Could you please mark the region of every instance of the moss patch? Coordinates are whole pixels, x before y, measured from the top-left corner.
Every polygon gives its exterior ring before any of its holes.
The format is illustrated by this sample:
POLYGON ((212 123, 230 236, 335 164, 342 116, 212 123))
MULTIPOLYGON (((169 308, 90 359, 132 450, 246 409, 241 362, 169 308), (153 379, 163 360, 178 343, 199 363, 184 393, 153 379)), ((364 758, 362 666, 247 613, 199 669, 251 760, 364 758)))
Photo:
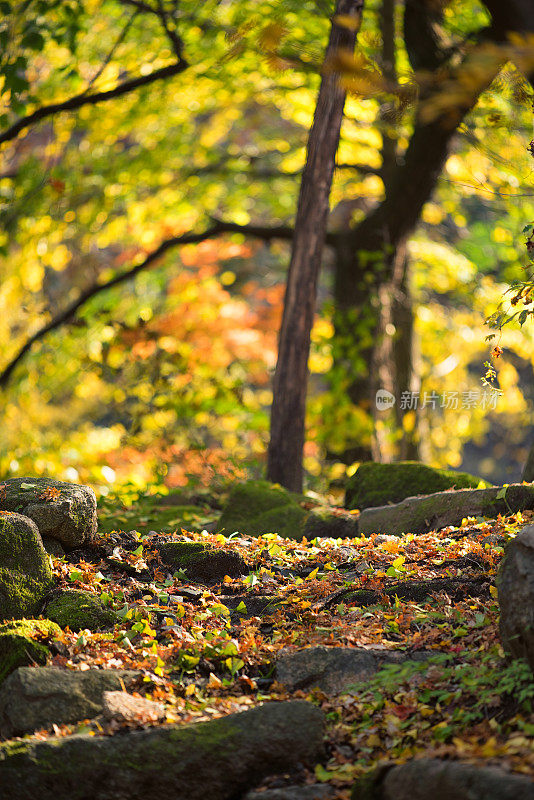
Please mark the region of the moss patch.
POLYGON ((303 526, 308 512, 298 504, 298 500, 304 499, 287 491, 283 487, 264 481, 248 481, 235 487, 231 493, 218 525, 218 530, 228 535, 236 531, 246 535, 256 536, 266 533, 276 533, 288 538, 301 539, 303 526))
POLYGON ((434 468, 418 462, 407 461, 389 464, 369 462, 360 465, 356 472, 348 481, 346 490, 345 507, 349 509, 362 509, 399 502, 408 497, 435 493, 449 489, 481 488, 489 485, 482 479, 464 472, 434 468))
POLYGON ((107 627, 111 627, 119 621, 118 616, 110 609, 106 608, 96 596, 80 590, 64 590, 50 601, 46 607, 46 616, 63 628, 68 627, 74 631, 88 629, 92 631, 107 627))
POLYGON ((161 560, 168 566, 176 570, 181 569, 185 570, 187 579, 209 584, 221 583, 225 576, 236 577, 246 574, 250 570, 242 557, 234 551, 208 547, 201 542, 170 542, 163 543, 157 546, 161 560))
POLYGON ((36 525, 29 519, 19 514, 7 512, 0 512, 0 619, 20 618, 37 613, 40 604, 52 585, 52 575, 50 563, 36 525))
POLYGON ((35 664, 45 665, 49 652, 46 642, 58 638, 61 634, 60 628, 54 623, 48 620, 42 620, 22 619, 0 625, 0 682, 4 681, 9 674, 19 667, 35 664))

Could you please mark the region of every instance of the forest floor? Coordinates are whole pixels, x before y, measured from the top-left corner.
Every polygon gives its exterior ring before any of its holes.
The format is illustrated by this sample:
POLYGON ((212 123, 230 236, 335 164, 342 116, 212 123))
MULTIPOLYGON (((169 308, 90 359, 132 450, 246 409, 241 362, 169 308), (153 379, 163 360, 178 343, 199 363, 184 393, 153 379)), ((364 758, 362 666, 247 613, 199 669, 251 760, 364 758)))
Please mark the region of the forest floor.
MULTIPOLYGON (((298 773, 298 783, 328 782, 336 788, 336 797, 349 798, 354 779, 385 759, 401 762, 419 754, 495 764, 515 772, 534 772, 534 686, 528 666, 521 662, 506 662, 499 643, 495 577, 506 540, 534 517, 530 511, 491 521, 464 520, 462 526, 416 536, 292 541, 273 534, 255 537, 200 532, 205 524, 212 530, 219 512, 208 503, 172 508, 147 495, 123 507, 116 499, 103 503, 97 546, 53 561, 58 585, 93 592, 119 613, 122 622, 111 632, 64 632, 63 647, 51 664, 83 670, 93 666, 143 669, 145 676, 144 696, 165 703, 168 721, 196 722, 239 711, 269 700, 304 698, 321 707, 327 715, 327 758, 313 773, 298 773), (426 651, 426 661, 389 665, 364 682, 337 696, 315 689, 288 690, 274 679, 279 652, 318 645, 401 652, 426 651), (209 587, 189 582, 183 570, 171 576, 150 544, 161 530, 220 548, 234 548, 250 566, 248 574, 209 587)), ((90 729, 92 722, 54 727, 55 736, 90 729)), ((264 785, 283 785, 286 778, 279 776, 264 785)))

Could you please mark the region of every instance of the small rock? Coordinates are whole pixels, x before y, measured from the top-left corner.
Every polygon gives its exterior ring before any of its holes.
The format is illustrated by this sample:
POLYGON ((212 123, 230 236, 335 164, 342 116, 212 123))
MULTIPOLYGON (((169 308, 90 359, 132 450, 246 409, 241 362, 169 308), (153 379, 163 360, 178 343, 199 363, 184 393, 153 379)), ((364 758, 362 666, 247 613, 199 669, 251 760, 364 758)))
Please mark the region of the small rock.
POLYGON ((267 776, 282 774, 301 764, 312 766, 321 758, 323 751, 323 714, 319 709, 304 701, 267 703, 260 707, 201 723, 158 726, 114 736, 97 736, 81 735, 53 738, 42 741, 30 740, 0 745, 0 786, 5 797, 20 800, 117 800, 121 798, 135 800, 160 797, 193 800, 232 800, 267 776))
POLYGON ((66 549, 72 549, 92 540, 97 530, 97 511, 96 498, 93 490, 87 486, 43 478, 24 477, 6 480, 2 484, 3 492, 0 501, 0 509, 10 511, 19 511, 36 523, 41 536, 53 538, 61 542, 66 549))
POLYGON ((87 629, 93 631, 114 626, 119 620, 118 615, 112 610, 104 606, 96 595, 80 590, 58 590, 45 606, 45 615, 63 628, 69 627, 73 631, 87 629))
POLYGON ((498 598, 500 607, 500 635, 504 649, 516 658, 525 658, 534 672, 534 524, 523 528, 518 535, 507 544, 497 579, 498 598))
POLYGON ((18 667, 38 664, 43 666, 46 662, 50 652, 46 643, 62 636, 62 630, 53 622, 45 620, 22 619, 0 625, 0 684, 18 667))
POLYGON ((36 525, 31 519, 20 514, 0 511, 0 619, 18 619, 35 615, 43 599, 52 586, 52 574, 49 560, 36 525))
POLYGON ((165 720, 166 714, 164 707, 159 703, 140 697, 136 697, 123 691, 105 691, 103 694, 103 717, 109 721, 114 720, 121 722, 131 722, 156 723, 165 720))
POLYGON ((262 790, 253 790, 247 793, 242 800, 328 800, 335 797, 336 791, 332 786, 325 784, 315 784, 317 785, 299 786, 289 786, 281 788, 262 790))
POLYGON ((225 576, 236 577, 247 574, 250 570, 243 558, 235 550, 211 548, 200 542, 187 542, 169 541, 156 545, 155 549, 157 550, 163 563, 173 570, 183 569, 188 580, 211 585, 222 582, 225 576))
POLYGON ((73 671, 52 667, 19 667, 4 682, 0 688, 0 732, 3 737, 9 737, 35 731, 56 724, 71 723, 95 717, 101 713, 103 708, 103 692, 110 690, 121 690, 124 685, 131 684, 140 673, 128 670, 105 670, 91 669, 84 671, 73 671))
POLYGON ((402 652, 381 650, 368 650, 361 648, 353 648, 316 646, 297 651, 282 650, 278 657, 276 665, 276 680, 290 691, 306 688, 318 688, 328 694, 338 694, 349 691, 353 685, 368 679, 383 666, 390 663, 401 663, 407 660, 420 660, 428 655, 413 653, 409 655, 402 652))
POLYGON ((410 761, 401 765, 385 765, 378 768, 375 772, 365 776, 356 783, 351 796, 352 800, 435 800, 534 800, 534 784, 531 776, 507 773, 497 768, 436 759, 421 759, 410 761))

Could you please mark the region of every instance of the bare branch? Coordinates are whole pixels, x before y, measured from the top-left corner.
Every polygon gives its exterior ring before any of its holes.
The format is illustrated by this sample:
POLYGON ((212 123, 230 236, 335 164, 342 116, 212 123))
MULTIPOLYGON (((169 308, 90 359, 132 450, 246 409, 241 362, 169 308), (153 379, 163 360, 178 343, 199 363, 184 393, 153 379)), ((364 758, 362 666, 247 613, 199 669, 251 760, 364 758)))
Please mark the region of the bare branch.
MULTIPOLYGON (((79 296, 31 335, 7 365, 0 373, 0 388, 6 388, 16 367, 20 364, 35 343, 43 339, 46 335, 72 320, 75 314, 92 299, 98 295, 130 280, 159 260, 166 252, 175 247, 190 244, 196 244, 224 233, 238 233, 268 241, 276 238, 290 240, 294 231, 286 226, 239 225, 235 223, 215 219, 210 227, 199 233, 190 233, 165 240, 143 260, 129 269, 115 276, 108 281, 94 284, 81 292, 79 296)), ((335 234, 329 234, 329 242, 334 243, 335 234)))
POLYGON ((11 141, 17 137, 20 132, 40 121, 61 112, 77 110, 83 106, 96 104, 116 98, 154 82, 172 77, 182 72, 189 66, 183 58, 177 62, 157 70, 147 75, 141 75, 121 83, 111 90, 97 92, 89 94, 84 92, 61 102, 55 103, 40 107, 30 114, 18 120, 0 135, 0 144, 11 141))

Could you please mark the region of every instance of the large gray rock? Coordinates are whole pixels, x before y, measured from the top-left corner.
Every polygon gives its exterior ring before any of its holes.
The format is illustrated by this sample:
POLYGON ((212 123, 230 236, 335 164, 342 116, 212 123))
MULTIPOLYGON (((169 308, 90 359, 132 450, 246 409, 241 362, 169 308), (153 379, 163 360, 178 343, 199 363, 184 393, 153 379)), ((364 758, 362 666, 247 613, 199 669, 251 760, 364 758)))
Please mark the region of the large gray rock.
POLYGON ((521 510, 534 509, 534 485, 512 484, 505 488, 497 487, 482 489, 469 489, 445 491, 421 497, 410 497, 397 504, 366 509, 359 515, 358 528, 360 535, 369 535, 376 533, 395 535, 399 536, 405 533, 422 533, 452 525, 459 525, 464 517, 473 516, 484 516, 493 518, 499 514, 508 514, 521 510))
POLYGON ((327 784, 314 784, 316 785, 294 786, 289 786, 278 788, 253 790, 247 793, 242 800, 329 800, 334 798, 336 793, 335 789, 331 786, 327 784))
POLYGON ((4 682, 0 688, 0 734, 5 738, 35 731, 56 724, 71 723, 97 716, 103 711, 103 695, 105 691, 121 690, 123 685, 129 685, 140 673, 129 670, 105 670, 91 669, 84 671, 71 671, 53 667, 19 667, 4 682))
POLYGON ((300 764, 313 765, 321 758, 323 747, 323 714, 319 709, 303 701, 268 704, 251 710, 206 722, 187 725, 167 725, 110 737, 79 735, 38 741, 16 742, 0 745, 0 786, 4 796, 27 800, 144 800, 153 797, 165 797, 183 800, 230 800, 258 783, 267 775, 285 773, 300 764))
POLYGON ((433 759, 420 759, 397 766, 383 767, 358 781, 352 792, 352 800, 435 800, 534 800, 534 784, 530 776, 507 773, 497 768, 433 759))
POLYGON ((0 486, 0 509, 19 512, 32 519, 36 524, 42 536, 58 540, 67 549, 73 549, 92 539, 97 531, 97 513, 96 498, 93 490, 87 486, 43 478, 24 477, 6 480, 0 486))
POLYGON ((35 616, 43 599, 52 586, 52 574, 49 560, 36 525, 32 520, 20 514, 0 511, 0 620, 15 619, 35 616))
POLYGON ((534 671, 534 524, 523 528, 518 535, 507 544, 504 558, 501 564, 497 580, 498 597, 500 608, 500 634, 504 649, 515 657, 527 659, 534 671))
POLYGON ((282 684, 290 691, 307 688, 319 688, 327 694, 338 694, 349 691, 351 686, 368 679, 386 664, 405 662, 408 658, 416 661, 429 656, 425 653, 413 653, 409 655, 401 652, 378 650, 368 650, 361 648, 347 648, 316 646, 296 651, 282 650, 277 659, 275 676, 277 681, 282 684))

